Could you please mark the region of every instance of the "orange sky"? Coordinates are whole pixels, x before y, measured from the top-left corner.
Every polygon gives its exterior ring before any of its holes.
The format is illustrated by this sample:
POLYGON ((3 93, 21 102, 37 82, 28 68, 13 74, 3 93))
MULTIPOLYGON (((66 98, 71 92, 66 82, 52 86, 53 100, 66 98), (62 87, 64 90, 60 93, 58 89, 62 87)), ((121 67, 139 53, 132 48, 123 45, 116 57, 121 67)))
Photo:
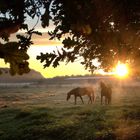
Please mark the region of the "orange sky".
MULTIPOLYGON (((45 33, 49 30, 43 29, 35 29, 42 32, 42 36, 34 35, 32 39, 34 43, 34 45, 33 45, 29 48, 28 53, 30 57, 29 62, 29 66, 31 69, 35 69, 37 71, 41 72, 42 75, 47 78, 51 78, 57 76, 74 75, 80 75, 89 74, 89 72, 84 69, 84 66, 77 62, 73 63, 68 63, 70 64, 65 65, 65 63, 61 63, 61 65, 56 68, 51 67, 43 69, 43 64, 41 64, 39 60, 36 60, 36 56, 40 54, 40 52, 46 53, 44 52, 50 52, 57 49, 61 48, 62 46, 61 42, 57 40, 49 40, 49 37, 47 33, 45 33)), ((1 58, 0 61, 0 67, 9 67, 8 63, 7 66, 1 58)), ((15 35, 12 35, 10 39, 10 41, 14 41, 15 39, 15 35)))
MULTIPOLYGON (((39 62, 41 61, 36 60, 36 56, 40 54, 40 52, 51 52, 51 51, 56 49, 55 45, 54 47, 53 45, 51 46, 32 46, 28 51, 29 56, 30 54, 30 61, 29 59, 30 64, 30 68, 32 68, 36 70, 41 72, 44 77, 49 78, 57 76, 72 75, 72 74, 75 75, 83 75, 89 73, 89 72, 84 69, 84 67, 77 62, 73 63, 68 63, 70 64, 65 65, 65 63, 61 63, 60 66, 59 66, 56 68, 51 67, 43 69, 43 64, 39 62)), ((59 48, 61 46, 56 47, 59 48)))
MULTIPOLYGON (((66 66, 64 62, 63 63, 61 62, 60 66, 59 66, 56 68, 51 67, 43 69, 43 64, 40 63, 40 61, 36 60, 36 56, 40 54, 41 52, 45 53, 46 52, 50 52, 57 49, 61 48, 63 46, 61 42, 62 41, 56 40, 49 40, 50 37, 49 36, 47 33, 49 31, 53 30, 54 27, 51 22, 51 24, 50 27, 44 29, 41 27, 41 23, 39 22, 35 28, 37 32, 38 31, 42 33, 42 36, 34 35, 33 34, 32 41, 35 43, 29 48, 28 53, 30 57, 29 62, 29 66, 31 69, 35 69, 35 70, 40 72, 43 76, 47 78, 51 78, 57 76, 74 75, 80 75, 91 74, 86 70, 85 69, 83 65, 82 65, 78 62, 72 63, 68 63, 66 66)), ((37 23, 38 19, 34 19, 28 18, 26 22, 28 23, 29 27, 29 29, 33 29, 31 28, 37 23)), ((0 67, 9 67, 9 65, 4 63, 3 59, 0 59, 0 67)), ((16 34, 12 34, 10 38, 10 41, 15 41, 16 39, 16 34)), ((107 74, 103 72, 103 70, 97 71, 102 74, 107 74)), ((24 33, 21 29, 18 33, 24 33)), ((96 64, 98 63, 96 62, 95 62, 96 64)))
MULTIPOLYGON (((50 67, 45 69, 43 68, 43 64, 40 63, 40 61, 36 60, 36 56, 40 54, 40 52, 46 53, 44 52, 50 52, 54 50, 58 49, 62 47, 62 45, 61 41, 57 40, 49 40, 50 37, 49 36, 47 33, 49 31, 53 30, 54 28, 53 24, 51 23, 50 22, 50 27, 45 28, 45 29, 41 27, 41 25, 40 21, 39 21, 35 28, 37 32, 38 31, 39 31, 43 34, 41 35, 43 36, 33 35, 32 41, 35 43, 29 48, 28 53, 30 57, 29 62, 29 64, 30 68, 40 72, 44 77, 49 78, 57 76, 74 75, 80 75, 91 74, 86 70, 85 70, 84 66, 79 63, 80 62, 70 63, 66 65, 64 63, 60 63, 62 64, 56 68, 50 67)), ((33 19, 28 17, 26 21, 26 24, 27 22, 30 30, 37 22, 38 20, 36 17, 33 21, 33 19)), ((9 67, 9 65, 5 65, 4 61, 1 58, 0 61, 0 67, 9 67)), ((10 41, 15 41, 16 39, 16 34, 12 34, 10 38, 10 41)), ((20 30, 19 29, 18 33, 24 33, 24 31, 20 30)))
MULTIPOLYGON (((43 69, 43 64, 38 60, 36 60, 36 56, 41 54, 39 53, 43 52, 41 53, 52 52, 54 50, 61 48, 63 46, 61 42, 62 41, 56 40, 49 40, 49 37, 47 33, 46 34, 47 30, 45 29, 35 29, 42 32, 42 36, 34 35, 32 39, 32 41, 35 43, 29 48, 28 53, 30 57, 29 62, 29 66, 30 68, 40 72, 45 78, 50 78, 58 76, 73 75, 82 75, 89 74, 91 73, 86 70, 85 70, 84 66, 79 63, 81 62, 69 63, 66 66, 64 62, 61 62, 60 65, 56 68, 51 67, 43 69)), ((0 67, 9 67, 9 65, 6 65, 2 59, 0 59, 0 67)), ((10 39, 12 39, 9 41, 14 41, 15 39, 15 35, 12 35, 10 39)), ((100 70, 99 73, 104 74, 106 74, 102 71, 104 70, 100 70)), ((97 63, 96 60, 94 63, 98 64, 97 63)))

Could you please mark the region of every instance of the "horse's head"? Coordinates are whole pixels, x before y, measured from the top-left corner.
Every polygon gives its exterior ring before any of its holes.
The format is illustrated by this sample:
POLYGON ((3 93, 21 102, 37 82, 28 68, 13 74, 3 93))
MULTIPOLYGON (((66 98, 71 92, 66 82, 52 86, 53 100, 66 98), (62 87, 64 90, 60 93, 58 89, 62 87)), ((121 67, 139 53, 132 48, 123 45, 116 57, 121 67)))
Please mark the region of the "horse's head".
POLYGON ((66 98, 67 102, 69 100, 71 95, 70 94, 68 91, 67 96, 67 100, 66 98))

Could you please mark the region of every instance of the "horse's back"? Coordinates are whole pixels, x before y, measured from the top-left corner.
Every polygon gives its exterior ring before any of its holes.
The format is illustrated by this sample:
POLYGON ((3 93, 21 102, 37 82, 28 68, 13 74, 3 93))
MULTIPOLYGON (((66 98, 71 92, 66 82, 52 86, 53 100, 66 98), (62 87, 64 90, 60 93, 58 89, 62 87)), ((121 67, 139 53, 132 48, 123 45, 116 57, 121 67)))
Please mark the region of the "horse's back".
POLYGON ((92 87, 83 87, 82 89, 81 87, 81 92, 82 90, 81 94, 86 95, 90 95, 90 96, 94 94, 94 89, 93 91, 92 87))
POLYGON ((78 93, 80 89, 80 87, 78 87, 73 89, 68 93, 74 94, 78 93))
POLYGON ((90 87, 78 87, 73 89, 69 92, 72 94, 79 96, 89 95, 93 95, 94 93, 93 89, 90 87))

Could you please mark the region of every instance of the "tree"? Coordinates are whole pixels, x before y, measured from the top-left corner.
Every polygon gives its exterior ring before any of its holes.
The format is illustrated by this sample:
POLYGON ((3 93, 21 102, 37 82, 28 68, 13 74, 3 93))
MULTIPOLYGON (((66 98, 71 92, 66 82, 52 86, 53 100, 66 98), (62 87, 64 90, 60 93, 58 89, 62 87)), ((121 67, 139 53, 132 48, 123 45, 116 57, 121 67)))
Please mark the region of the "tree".
MULTIPOLYGON (((127 63, 132 66, 133 73, 138 74, 140 70, 139 66, 140 60, 140 45, 139 47, 140 39, 140 0, 75 0, 71 1, 63 0, 21 0, 20 2, 16 0, 12 3, 8 0, 1 0, 0 5, 1 5, 0 10, 3 16, 0 20, 0 29, 3 29, 0 33, 0 37, 1 37, 7 41, 10 34, 9 32, 3 31, 4 29, 8 29, 9 25, 5 23, 13 22, 12 23, 9 29, 15 29, 14 32, 16 32, 20 27, 27 30, 26 36, 20 35, 16 36, 19 39, 18 44, 21 50, 25 52, 20 54, 26 54, 28 48, 31 44, 31 37, 33 33, 39 33, 32 30, 28 30, 28 25, 25 25, 24 22, 28 16, 35 18, 34 16, 41 17, 42 27, 44 28, 49 26, 49 21, 52 21, 56 28, 50 33, 49 31, 50 39, 59 39, 63 38, 63 46, 62 50, 44 54, 42 53, 36 58, 42 62, 46 61, 44 67, 49 67, 51 64, 54 68, 58 66, 60 61, 73 62, 79 58, 83 58, 81 64, 85 65, 85 68, 90 70, 92 72, 98 68, 94 65, 93 60, 96 59, 101 63, 100 67, 107 71, 109 70, 119 61, 127 63), (1 27, 2 24, 5 28, 1 27), (8 2, 8 6, 4 6, 7 4, 8 2), (24 44, 23 46, 20 44, 24 44)), ((22 62, 27 63, 28 58, 22 57, 22 62)), ((5 59, 1 54, 1 49, 0 50, 0 57, 5 59)), ((4 43, 1 48, 6 48, 4 43)), ((2 53, 8 56, 8 53, 2 53)), ((14 66, 10 65, 15 69, 15 63, 14 66)), ((5 62, 11 63, 9 60, 5 62)), ((8 45, 12 42, 8 42, 7 45, 8 45)), ((28 66, 26 63, 26 67, 28 66)))
POLYGON ((38 18, 41 14, 40 8, 43 6, 43 1, 41 0, 16 0, 0 0, 0 38, 2 38, 4 43, 0 42, 0 58, 4 59, 5 63, 10 63, 10 71, 11 75, 15 75, 16 73, 20 74, 20 75, 24 73, 28 73, 30 70, 28 66, 28 61, 29 57, 27 53, 27 51, 31 44, 33 44, 33 42, 31 40, 33 34, 36 34, 41 35, 41 33, 34 31, 34 26, 32 29, 28 29, 28 24, 25 24, 27 17, 35 18, 37 16, 38 18), (17 39, 18 40, 14 42, 10 41, 9 42, 9 38, 12 33, 16 33, 16 32, 21 29, 25 30, 25 34, 18 34, 16 35, 17 39))

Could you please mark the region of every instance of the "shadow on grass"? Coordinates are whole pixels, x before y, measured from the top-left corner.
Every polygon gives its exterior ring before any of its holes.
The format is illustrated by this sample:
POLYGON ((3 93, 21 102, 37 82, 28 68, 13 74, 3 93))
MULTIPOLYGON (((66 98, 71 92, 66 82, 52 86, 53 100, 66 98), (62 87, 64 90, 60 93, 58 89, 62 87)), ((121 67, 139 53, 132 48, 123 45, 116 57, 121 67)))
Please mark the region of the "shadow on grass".
POLYGON ((119 140, 129 140, 126 138, 131 138, 131 140, 135 140, 139 138, 138 132, 139 128, 136 126, 134 130, 133 124, 131 128, 126 127, 122 127, 122 125, 117 125, 122 122, 118 118, 122 119, 125 126, 127 126, 125 121, 125 115, 128 118, 137 122, 139 118, 139 114, 138 111, 130 110, 124 111, 122 107, 122 109, 111 106, 112 107, 100 106, 95 107, 91 106, 73 106, 75 107, 47 108, 35 108, 13 109, 5 109, 1 110, 0 115, 0 139, 5 140, 115 140, 119 138, 119 140), (125 131, 126 129, 129 133, 132 129, 133 131, 130 136, 124 136, 128 134, 125 131), (129 115, 132 113, 134 115, 129 115), (119 114, 119 118, 117 115, 119 114), (121 114, 118 113, 122 112, 121 114))

